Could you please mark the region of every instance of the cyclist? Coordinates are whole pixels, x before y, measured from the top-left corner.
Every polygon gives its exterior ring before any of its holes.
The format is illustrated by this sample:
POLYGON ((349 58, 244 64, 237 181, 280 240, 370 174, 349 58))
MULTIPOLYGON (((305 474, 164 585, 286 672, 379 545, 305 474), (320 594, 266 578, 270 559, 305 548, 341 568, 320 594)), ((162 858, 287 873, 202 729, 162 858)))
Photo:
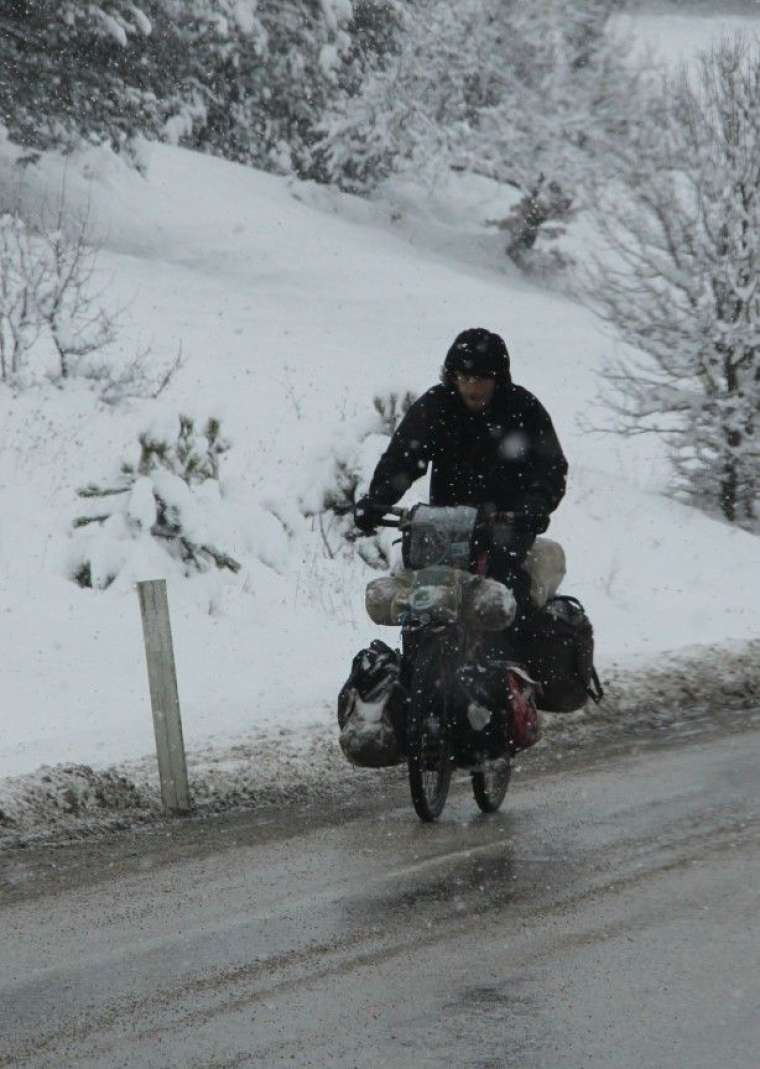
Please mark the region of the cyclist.
POLYGON ((548 413, 532 393, 512 381, 508 349, 502 337, 481 327, 461 331, 447 352, 441 373, 441 382, 425 392, 410 408, 399 425, 376 468, 367 495, 357 502, 353 516, 358 529, 371 534, 380 518, 430 466, 430 504, 442 506, 472 505, 484 513, 510 513, 510 520, 495 527, 487 574, 510 585, 518 605, 514 631, 528 618, 530 579, 521 566, 537 535, 547 530, 550 516, 565 494, 567 463, 548 413))

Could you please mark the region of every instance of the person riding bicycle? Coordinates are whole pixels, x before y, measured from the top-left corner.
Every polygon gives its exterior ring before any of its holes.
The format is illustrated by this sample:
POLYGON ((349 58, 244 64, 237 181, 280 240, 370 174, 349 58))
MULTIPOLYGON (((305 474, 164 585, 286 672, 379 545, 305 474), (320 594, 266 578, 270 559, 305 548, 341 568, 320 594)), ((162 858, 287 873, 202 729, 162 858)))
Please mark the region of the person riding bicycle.
POLYGON ((501 336, 481 327, 461 331, 447 352, 441 373, 441 382, 425 392, 407 411, 376 467, 367 495, 355 503, 354 522, 363 533, 372 533, 385 512, 431 467, 430 504, 441 506, 471 505, 479 508, 482 514, 510 514, 509 520, 499 524, 490 550, 487 575, 509 585, 517 601, 516 632, 529 616, 530 577, 521 567, 536 537, 548 528, 549 518, 564 496, 568 465, 548 413, 533 394, 512 382, 508 349, 501 336))

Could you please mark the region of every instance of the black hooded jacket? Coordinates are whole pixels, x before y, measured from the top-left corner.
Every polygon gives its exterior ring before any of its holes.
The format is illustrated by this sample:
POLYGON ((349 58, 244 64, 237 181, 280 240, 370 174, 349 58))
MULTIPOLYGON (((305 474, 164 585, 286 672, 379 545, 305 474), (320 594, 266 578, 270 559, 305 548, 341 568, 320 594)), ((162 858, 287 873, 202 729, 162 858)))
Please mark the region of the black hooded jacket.
POLYGON ((413 404, 401 422, 377 466, 367 496, 373 503, 388 506, 396 503, 414 481, 423 475, 431 464, 430 504, 437 505, 472 505, 535 516, 534 533, 547 529, 549 514, 557 507, 565 492, 567 464, 549 416, 538 400, 527 390, 510 382, 498 384, 490 405, 484 412, 470 413, 453 385, 440 384, 431 388, 413 404))

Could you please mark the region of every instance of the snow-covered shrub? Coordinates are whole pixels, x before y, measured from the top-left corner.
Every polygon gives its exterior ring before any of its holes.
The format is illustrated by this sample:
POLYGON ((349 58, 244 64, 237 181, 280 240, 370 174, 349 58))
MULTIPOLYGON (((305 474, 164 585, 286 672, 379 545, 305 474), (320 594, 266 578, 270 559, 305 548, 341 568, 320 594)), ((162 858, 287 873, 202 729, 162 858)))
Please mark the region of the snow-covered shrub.
POLYGON ((53 378, 64 379, 76 374, 83 359, 113 342, 116 334, 114 317, 99 304, 99 295, 93 291, 96 250, 86 243, 86 223, 82 222, 74 232, 68 229, 60 212, 53 228, 34 232, 18 214, 8 213, 0 217, 0 380, 19 386, 45 372, 53 378), (48 357, 53 357, 54 365, 49 364, 48 357))
POLYGON ((96 286, 98 249, 89 240, 87 217, 77 218, 67 212, 63 199, 53 217, 33 230, 16 211, 0 215, 0 381, 18 389, 49 380, 61 385, 72 378, 84 378, 95 385, 101 399, 113 404, 127 397, 155 397, 162 392, 181 363, 181 351, 170 365, 150 368, 149 349, 123 363, 105 356, 118 337, 118 316, 101 302, 102 294, 96 286))
POLYGON ((545 176, 541 173, 534 188, 525 193, 504 218, 486 221, 505 233, 507 237, 505 251, 510 259, 525 270, 535 274, 552 267, 562 268, 568 266, 569 262, 552 243, 565 234, 565 223, 573 215, 573 198, 556 181, 546 182, 545 176))
POLYGON ((237 573, 241 565, 220 546, 220 541, 236 535, 228 530, 219 478, 220 459, 229 448, 218 420, 210 417, 199 431, 191 417, 180 414, 177 437, 170 440, 165 433, 146 431, 139 436, 140 454, 137 463, 123 462, 116 478, 108 485, 89 484, 77 493, 90 503, 91 510, 75 519, 75 552, 70 574, 81 586, 103 589, 109 586, 128 563, 140 559, 156 561, 153 543, 159 544, 179 565, 185 576, 215 567, 237 573))
POLYGON ((15 381, 26 363, 30 351, 37 340, 40 330, 39 319, 33 310, 34 296, 33 280, 26 277, 26 256, 29 250, 30 240, 25 224, 16 216, 5 214, 0 217, 0 379, 4 382, 15 381))
POLYGON ((303 515, 312 520, 320 534, 324 555, 330 558, 341 556, 351 558, 356 554, 372 568, 387 569, 390 560, 387 534, 380 533, 369 537, 361 535, 354 526, 353 512, 356 502, 366 492, 376 465, 400 421, 416 398, 410 391, 403 394, 392 392, 373 399, 374 411, 360 423, 344 426, 317 458, 315 469, 309 473, 309 486, 299 496, 299 506, 303 515))

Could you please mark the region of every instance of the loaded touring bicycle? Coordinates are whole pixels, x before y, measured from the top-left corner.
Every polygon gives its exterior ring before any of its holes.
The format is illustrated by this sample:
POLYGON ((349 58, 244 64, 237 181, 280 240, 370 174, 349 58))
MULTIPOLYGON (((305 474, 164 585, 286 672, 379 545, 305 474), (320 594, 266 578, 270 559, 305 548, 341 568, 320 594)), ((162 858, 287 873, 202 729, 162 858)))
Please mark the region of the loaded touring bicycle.
POLYGON ((535 619, 523 641, 513 642, 508 633, 516 614, 516 602, 508 586, 485 576, 489 546, 508 533, 509 514, 496 514, 484 521, 476 508, 417 505, 409 509, 389 508, 380 525, 400 529, 404 570, 372 580, 366 588, 366 609, 374 623, 401 628, 401 654, 378 640, 357 655, 338 701, 340 740, 345 755, 355 764, 377 768, 406 761, 413 805, 421 820, 434 821, 444 809, 454 768, 469 771, 475 801, 483 812, 495 812, 505 799, 514 753, 535 744, 540 734, 538 708, 567 711, 581 707, 589 696, 599 701, 601 690, 594 669, 591 625, 577 600, 555 595, 565 573, 565 555, 558 542, 538 537, 526 560, 535 619))

